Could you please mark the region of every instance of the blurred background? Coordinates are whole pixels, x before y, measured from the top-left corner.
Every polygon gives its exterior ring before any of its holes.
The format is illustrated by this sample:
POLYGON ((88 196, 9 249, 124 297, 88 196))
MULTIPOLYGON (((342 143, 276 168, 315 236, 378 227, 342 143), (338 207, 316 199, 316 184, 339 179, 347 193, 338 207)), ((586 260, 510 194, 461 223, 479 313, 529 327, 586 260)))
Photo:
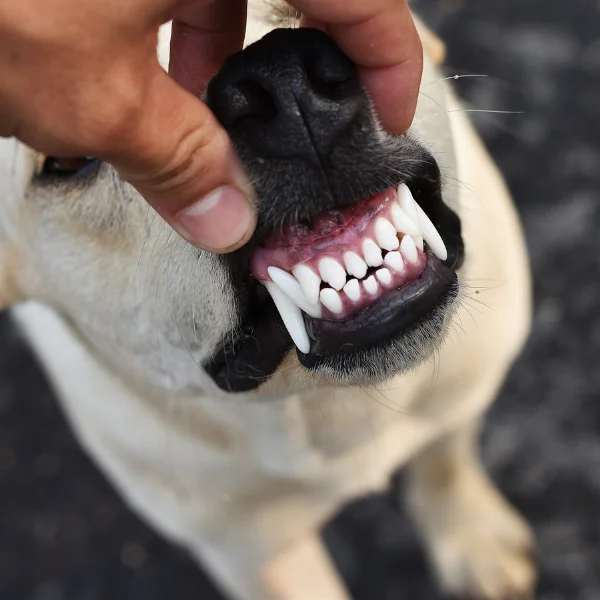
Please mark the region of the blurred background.
MULTIPOLYGON (((511 187, 526 229, 535 280, 535 315, 532 335, 488 419, 483 442, 484 460, 503 491, 534 526, 538 539, 541 574, 539 600, 599 600, 600 592, 600 235, 600 0, 417 0, 412 5, 448 43, 448 75, 486 74, 485 78, 461 78, 455 83, 471 109, 522 112, 510 114, 473 113, 474 119, 511 187)), ((0 315, 0 600, 154 600, 175 597, 179 600, 220 600, 219 594, 183 552, 166 544, 130 513, 75 442, 35 360, 5 315, 0 315)), ((412 527, 393 498, 377 495, 355 503, 324 529, 324 537, 355 598, 362 600, 438 600, 412 527)))

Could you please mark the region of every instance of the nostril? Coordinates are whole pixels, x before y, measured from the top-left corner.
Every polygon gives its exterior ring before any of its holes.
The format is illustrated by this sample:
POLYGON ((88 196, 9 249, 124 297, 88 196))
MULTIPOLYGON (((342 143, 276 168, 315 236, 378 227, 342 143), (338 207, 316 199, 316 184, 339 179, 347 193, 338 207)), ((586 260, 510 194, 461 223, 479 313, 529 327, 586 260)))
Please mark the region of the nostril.
POLYGON ((360 91, 360 86, 353 66, 342 64, 339 62, 332 63, 325 57, 312 56, 306 61, 304 66, 306 77, 311 89, 319 96, 333 100, 338 101, 357 95, 360 91))
POLYGON ((250 79, 238 81, 233 89, 229 100, 228 121, 225 126, 235 127, 241 124, 247 119, 251 119, 259 122, 265 124, 275 118, 278 112, 278 109, 272 94, 267 91, 260 82, 250 79))

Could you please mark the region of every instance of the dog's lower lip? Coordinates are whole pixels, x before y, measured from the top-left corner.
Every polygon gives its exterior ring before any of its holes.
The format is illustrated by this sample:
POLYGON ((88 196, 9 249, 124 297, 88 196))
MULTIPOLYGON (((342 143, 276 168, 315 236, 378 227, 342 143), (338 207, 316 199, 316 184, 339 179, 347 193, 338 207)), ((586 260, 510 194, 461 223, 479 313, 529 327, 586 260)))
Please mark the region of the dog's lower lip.
POLYGON ((453 270, 443 265, 444 264, 428 250, 427 255, 427 265, 417 280, 382 297, 377 303, 350 319, 343 321, 333 321, 314 319, 306 315, 305 319, 310 340, 310 350, 307 354, 298 351, 300 361, 308 368, 316 366, 319 362, 320 358, 340 353, 350 353, 377 345, 395 337, 427 316, 448 294, 456 286, 457 276, 453 270))

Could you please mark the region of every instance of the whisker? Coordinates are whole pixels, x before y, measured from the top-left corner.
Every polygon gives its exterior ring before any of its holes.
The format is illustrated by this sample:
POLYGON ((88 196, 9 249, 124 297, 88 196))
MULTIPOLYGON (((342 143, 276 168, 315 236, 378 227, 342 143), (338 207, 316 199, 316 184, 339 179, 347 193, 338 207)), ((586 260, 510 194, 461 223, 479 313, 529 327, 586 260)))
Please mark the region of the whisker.
POLYGON ((387 405, 379 400, 374 396, 364 387, 359 388, 368 396, 378 404, 387 409, 399 413, 399 414, 410 415, 411 413, 402 407, 396 406, 396 408, 387 405))
POLYGON ((486 74, 466 74, 458 75, 460 74, 455 74, 450 76, 442 78, 437 80, 422 84, 420 88, 440 83, 445 81, 452 80, 457 80, 465 78, 485 78, 490 77, 486 74))
POLYGON ((500 114, 509 115, 521 115, 526 113, 523 111, 507 111, 487 109, 451 109, 453 110, 446 111, 425 117, 419 120, 414 122, 414 126, 428 120, 436 117, 443 116, 449 117, 459 113, 479 113, 496 115, 500 114))
POLYGON ((451 113, 465 112, 466 113, 479 113, 496 114, 519 115, 525 114, 525 111, 511 111, 503 110, 481 109, 453 109, 446 112, 451 113))
POLYGON ((448 111, 445 110, 442 105, 432 97, 431 96, 420 91, 419 94, 424 96, 426 97, 434 103, 442 112, 442 113, 447 115, 448 111))

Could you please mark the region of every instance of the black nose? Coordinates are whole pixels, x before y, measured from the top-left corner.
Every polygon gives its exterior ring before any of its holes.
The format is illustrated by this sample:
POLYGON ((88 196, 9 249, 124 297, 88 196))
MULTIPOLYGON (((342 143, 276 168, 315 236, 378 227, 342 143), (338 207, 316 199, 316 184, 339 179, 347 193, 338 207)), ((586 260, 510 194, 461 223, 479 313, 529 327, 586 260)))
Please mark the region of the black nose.
POLYGON ((367 95, 358 78, 355 66, 326 34, 318 30, 301 28, 297 29, 277 29, 228 59, 208 87, 205 100, 227 131, 252 182, 258 206, 258 225, 252 241, 259 243, 270 231, 287 223, 306 221, 325 211, 351 205, 361 199, 406 179, 405 173, 415 162, 419 149, 406 135, 392 139, 383 133, 367 95))
POLYGON ((278 29, 265 36, 262 40, 230 58, 208 87, 207 102, 242 153, 250 153, 255 157, 282 159, 292 158, 324 162, 336 144, 352 126, 368 103, 359 82, 354 64, 348 59, 328 36, 319 30, 309 29, 288 30, 278 29))

